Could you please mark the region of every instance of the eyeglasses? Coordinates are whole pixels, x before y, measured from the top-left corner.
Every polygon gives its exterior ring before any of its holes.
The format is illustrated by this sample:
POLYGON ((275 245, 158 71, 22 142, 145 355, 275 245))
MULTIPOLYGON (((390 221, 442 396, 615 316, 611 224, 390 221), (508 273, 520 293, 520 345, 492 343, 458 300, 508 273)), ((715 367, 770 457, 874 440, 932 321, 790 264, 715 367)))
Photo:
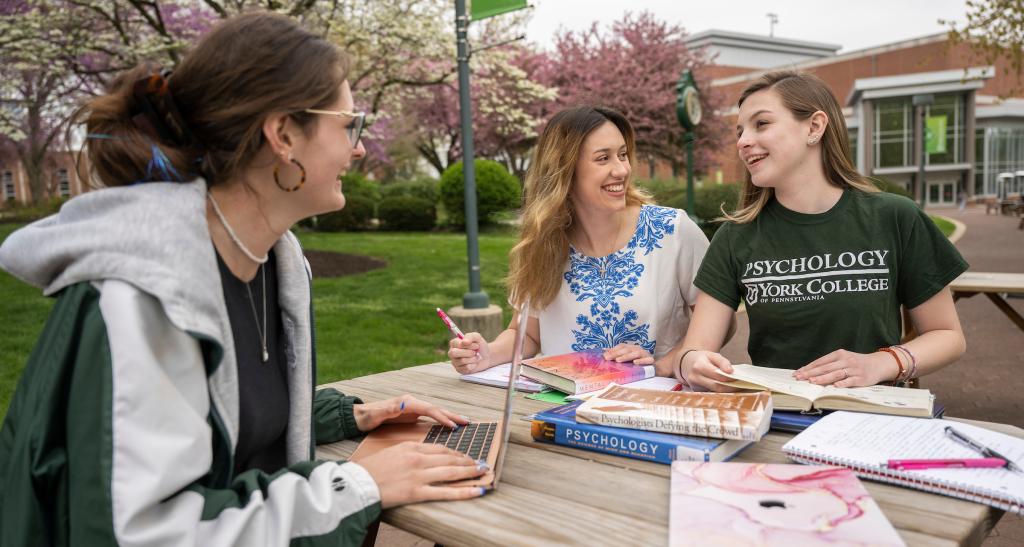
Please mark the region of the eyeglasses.
POLYGON ((348 118, 352 118, 350 125, 346 127, 350 142, 353 148, 357 148, 365 122, 366 112, 335 111, 312 109, 306 109, 305 112, 307 113, 332 116, 341 119, 348 118))

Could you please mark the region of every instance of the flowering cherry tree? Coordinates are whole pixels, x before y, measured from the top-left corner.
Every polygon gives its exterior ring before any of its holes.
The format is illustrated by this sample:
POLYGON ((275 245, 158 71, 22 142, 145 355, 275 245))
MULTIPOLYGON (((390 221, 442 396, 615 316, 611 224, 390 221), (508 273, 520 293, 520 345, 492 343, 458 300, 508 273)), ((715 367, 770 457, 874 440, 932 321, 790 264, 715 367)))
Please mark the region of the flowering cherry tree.
POLYGON ((675 115, 676 85, 683 69, 692 70, 700 86, 702 108, 706 115, 696 132, 695 167, 699 173, 712 164, 712 156, 727 135, 727 128, 716 112, 722 109, 722 99, 702 76, 709 62, 702 53, 690 51, 685 44, 685 32, 681 27, 660 21, 647 11, 637 15, 627 14, 607 30, 600 29, 596 24, 586 31, 566 31, 557 36, 550 62, 542 65, 538 75, 541 82, 558 89, 558 105, 597 104, 611 107, 623 112, 636 129, 638 154, 643 158, 669 161, 676 173, 685 163, 683 132, 675 115))

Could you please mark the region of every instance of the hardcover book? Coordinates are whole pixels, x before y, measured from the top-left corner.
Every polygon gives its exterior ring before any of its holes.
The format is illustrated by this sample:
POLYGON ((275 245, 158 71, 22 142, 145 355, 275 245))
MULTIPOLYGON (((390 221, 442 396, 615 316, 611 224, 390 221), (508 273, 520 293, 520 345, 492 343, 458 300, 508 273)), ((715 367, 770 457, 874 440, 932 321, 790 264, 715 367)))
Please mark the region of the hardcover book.
POLYGON ((641 366, 628 362, 622 363, 604 360, 600 351, 593 352, 579 352, 534 358, 523 362, 521 371, 523 375, 570 395, 575 395, 599 390, 612 383, 625 384, 654 376, 654 365, 641 366))
POLYGON ((667 464, 677 461, 699 461, 703 462, 724 461, 730 459, 750 444, 750 441, 713 439, 610 427, 576 422, 576 410, 583 401, 576 401, 535 414, 532 418, 531 434, 535 440, 614 455, 667 464))
POLYGON ((797 380, 792 377, 793 370, 753 366, 748 364, 733 365, 734 372, 730 374, 722 373, 734 380, 723 384, 745 390, 771 390, 774 409, 805 411, 813 409, 842 410, 930 418, 933 414, 934 397, 928 390, 877 385, 868 387, 842 388, 812 384, 806 381, 797 380))
POLYGON ((843 545, 902 546, 904 542, 851 470, 839 467, 794 465, 789 464, 673 462, 672 466, 669 523, 669 546, 745 546, 761 545, 826 546, 843 545))
MULTIPOLYGON (((771 418, 770 429, 780 431, 798 433, 803 431, 833 411, 815 411, 811 413, 806 413, 798 411, 784 411, 774 410, 771 418)), ((941 402, 935 402, 933 406, 933 418, 943 418, 945 407, 941 402)))
POLYGON ((577 421, 617 427, 695 436, 758 441, 767 432, 772 414, 772 401, 770 392, 742 393, 668 392, 612 384, 589 398, 577 410, 577 421))

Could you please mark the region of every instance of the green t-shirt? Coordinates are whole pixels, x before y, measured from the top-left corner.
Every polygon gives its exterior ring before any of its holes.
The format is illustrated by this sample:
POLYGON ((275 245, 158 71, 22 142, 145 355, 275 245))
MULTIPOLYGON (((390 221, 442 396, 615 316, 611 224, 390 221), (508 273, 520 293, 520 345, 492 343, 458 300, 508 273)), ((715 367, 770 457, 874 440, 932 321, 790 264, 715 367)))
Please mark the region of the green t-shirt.
POLYGON ((868 193, 848 189, 829 211, 819 214, 803 214, 788 210, 773 199, 755 220, 746 224, 726 223, 715 234, 694 283, 699 289, 736 310, 741 298, 745 301, 750 325, 748 351, 755 365, 795 369, 839 348, 865 354, 899 342, 901 333, 900 304, 912 309, 928 300, 968 268, 965 260, 925 213, 910 199, 888 193, 868 193))

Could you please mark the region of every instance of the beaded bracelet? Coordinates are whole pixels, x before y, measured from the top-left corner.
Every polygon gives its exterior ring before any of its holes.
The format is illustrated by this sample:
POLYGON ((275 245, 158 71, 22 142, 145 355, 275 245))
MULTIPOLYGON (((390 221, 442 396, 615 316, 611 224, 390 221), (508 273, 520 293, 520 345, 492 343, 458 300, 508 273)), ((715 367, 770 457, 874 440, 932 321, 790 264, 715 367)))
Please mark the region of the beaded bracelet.
POLYGON ((895 383, 900 383, 904 381, 905 369, 903 364, 895 350, 890 347, 884 347, 877 350, 885 352, 889 354, 895 359, 898 366, 898 373, 896 377, 893 381, 895 385, 895 383))
POLYGON ((892 346, 901 350, 909 356, 911 361, 910 372, 907 378, 908 380, 917 376, 917 363, 916 358, 912 352, 909 349, 902 345, 896 345, 892 346))

